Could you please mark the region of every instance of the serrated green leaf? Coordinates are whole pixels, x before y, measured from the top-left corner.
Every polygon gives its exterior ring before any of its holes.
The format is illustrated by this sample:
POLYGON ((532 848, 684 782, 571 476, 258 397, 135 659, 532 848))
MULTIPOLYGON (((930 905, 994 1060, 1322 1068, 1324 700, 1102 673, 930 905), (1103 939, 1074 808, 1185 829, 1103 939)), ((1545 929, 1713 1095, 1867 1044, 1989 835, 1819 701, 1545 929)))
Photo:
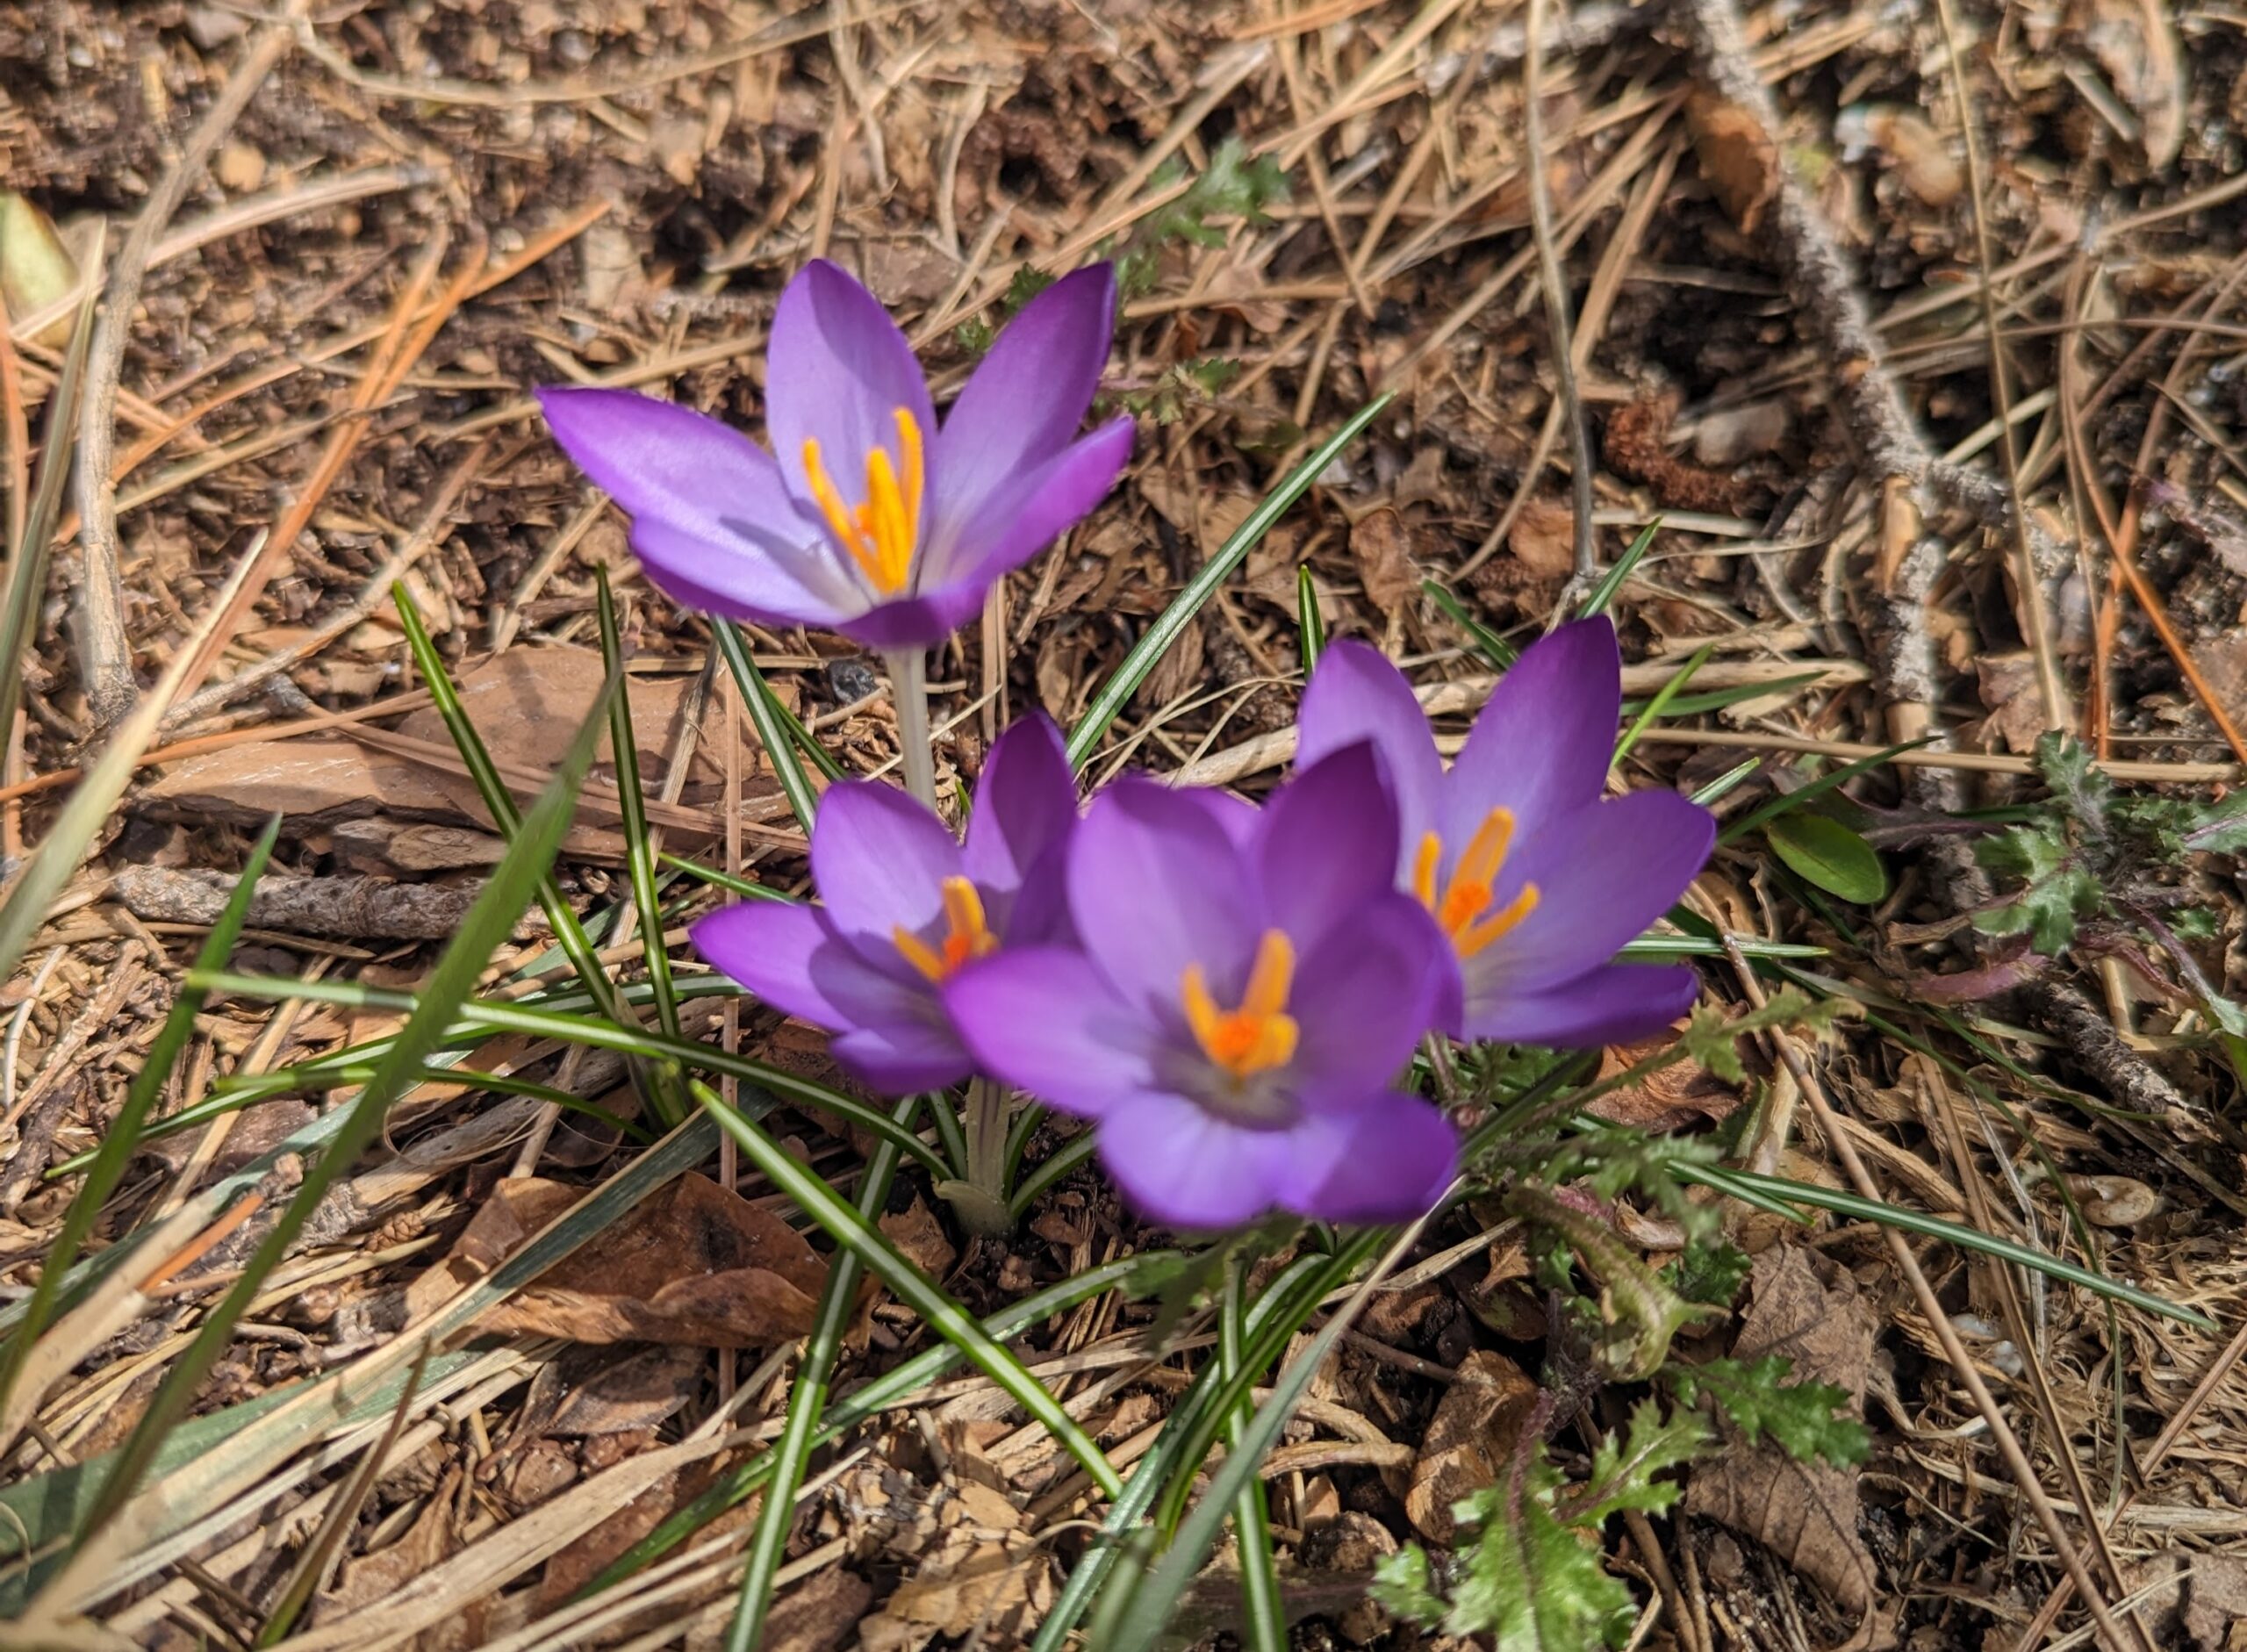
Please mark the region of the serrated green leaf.
POLYGON ((1870 1435, 1861 1422, 1845 1413, 1850 1399, 1846 1391, 1829 1383, 1786 1383, 1793 1362, 1784 1355, 1770 1355, 1750 1361, 1731 1359, 1712 1360, 1698 1365, 1668 1367, 1662 1375, 1683 1404, 1692 1405, 1705 1394, 1740 1430, 1751 1447, 1767 1434, 1798 1462, 1820 1458, 1841 1467, 1864 1462, 1870 1453, 1870 1435))
POLYGON ((1766 839, 1780 859, 1804 880, 1841 898, 1862 905, 1874 905, 1886 895, 1889 882, 1878 855, 1862 837, 1840 822, 1825 815, 1801 812, 1774 817, 1765 826, 1766 839))
POLYGON ((1683 1410, 1666 1418, 1655 1400, 1646 1397, 1634 1405, 1624 1440, 1619 1443, 1612 1433, 1604 1436, 1597 1447, 1587 1482, 1564 1500, 1561 1517, 1572 1526, 1596 1526, 1614 1512, 1627 1509, 1650 1513, 1663 1512, 1676 1504, 1682 1489, 1674 1482, 1656 1477, 1687 1463, 1706 1448, 1712 1437, 1706 1426, 1696 1414, 1683 1410))

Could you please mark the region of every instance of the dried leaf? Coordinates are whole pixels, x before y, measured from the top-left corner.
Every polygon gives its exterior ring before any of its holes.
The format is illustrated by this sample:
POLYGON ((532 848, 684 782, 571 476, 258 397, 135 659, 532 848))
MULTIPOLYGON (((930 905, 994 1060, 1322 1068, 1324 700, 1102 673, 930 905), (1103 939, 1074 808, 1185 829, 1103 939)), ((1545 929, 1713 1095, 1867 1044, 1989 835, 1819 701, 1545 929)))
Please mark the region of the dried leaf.
MULTIPOLYGON (((764 1347, 808 1332, 827 1267, 786 1222, 698 1174, 681 1178, 477 1321, 480 1330, 554 1336, 591 1343, 647 1340, 711 1347, 764 1347)), ((499 1183, 444 1261, 408 1289, 408 1308, 416 1314, 485 1274, 581 1195, 577 1189, 536 1178, 513 1178, 499 1183)))
MULTIPOLYGON (((1719 1521, 1769 1548, 1845 1611, 1860 1618, 1870 1609, 1876 1580, 1873 1559, 1858 1533, 1859 1470, 1821 1461, 1798 1462, 1768 1438, 1747 1447, 1728 1421, 1719 1420, 1728 1447, 1694 1473, 1685 1504, 1691 1512, 1719 1521)), ((1875 1320, 1847 1271, 1795 1246, 1782 1246, 1760 1255, 1750 1276, 1753 1301, 1731 1351, 1745 1361, 1777 1354, 1793 1361, 1789 1381, 1831 1384, 1842 1390, 1859 1411, 1872 1355, 1875 1320)))
MULTIPOLYGON (((77 284, 77 272, 73 256, 44 211, 13 190, 0 190, 0 314, 15 320, 23 320, 66 299, 77 284)), ((61 348, 68 341, 72 323, 67 313, 40 331, 33 341, 50 348, 61 348)))
POLYGON ((1358 521, 1351 528, 1350 547, 1358 564, 1368 599, 1392 621, 1400 619, 1418 596, 1421 578, 1410 557, 1411 533, 1396 511, 1381 506, 1358 521))
POLYGON ((1846 158, 1852 159, 1866 149, 1877 149, 1888 159, 1906 189, 1924 205, 1940 209, 1954 204, 1964 191, 1965 180, 1961 162, 1952 154, 1949 143, 1920 112, 1897 104, 1854 105, 1836 118, 1835 134, 1846 158))
POLYGON ((1432 1419, 1403 1501, 1412 1525, 1432 1543, 1449 1548, 1457 1531, 1452 1506, 1469 1494, 1497 1482, 1537 1400, 1538 1386, 1513 1361, 1494 1351, 1476 1349, 1468 1354, 1432 1419))
POLYGON ((943 1280, 958 1254, 946 1235, 944 1227, 917 1194, 905 1211, 883 1214, 877 1222, 880 1231, 900 1252, 932 1279, 943 1280))
POLYGON ((1569 500, 1540 495, 1526 502, 1509 533, 1507 545, 1519 568, 1537 583, 1554 583, 1565 579, 1574 569, 1574 511, 1569 500))
POLYGON ((1685 113, 1701 168, 1721 206, 1744 233, 1753 233, 1780 187, 1779 156, 1775 139, 1748 110, 1705 90, 1697 90, 1688 100, 1685 113))
MULTIPOLYGON (((1703 1120, 1721 1121, 1737 1109, 1741 1099, 1738 1089, 1689 1058, 1655 1071, 1641 1081, 1596 1098, 1586 1108, 1594 1116, 1619 1125, 1656 1133, 1679 1130, 1703 1120)), ((1606 1080, 1667 1049, 1677 1041, 1672 1032, 1626 1045, 1608 1047, 1604 1052, 1598 1078, 1606 1080)))

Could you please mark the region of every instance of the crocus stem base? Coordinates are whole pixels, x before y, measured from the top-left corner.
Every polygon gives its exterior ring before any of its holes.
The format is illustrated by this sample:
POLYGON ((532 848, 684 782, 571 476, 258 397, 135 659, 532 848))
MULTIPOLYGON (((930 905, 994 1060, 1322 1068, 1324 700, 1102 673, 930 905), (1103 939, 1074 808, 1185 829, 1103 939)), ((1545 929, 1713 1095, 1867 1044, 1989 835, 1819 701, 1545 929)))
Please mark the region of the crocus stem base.
POLYGON ((917 649, 887 653, 884 660, 890 679, 901 751, 901 764, 907 790, 932 811, 937 811, 933 743, 927 707, 925 654, 917 649))
POLYGON ((951 1203, 964 1225, 978 1235, 994 1237, 1010 1232, 1014 1224, 1007 1196, 1008 1113, 1005 1089, 997 1082, 979 1076, 969 1084, 964 1110, 966 1160, 965 1179, 940 1183, 936 1191, 951 1203))

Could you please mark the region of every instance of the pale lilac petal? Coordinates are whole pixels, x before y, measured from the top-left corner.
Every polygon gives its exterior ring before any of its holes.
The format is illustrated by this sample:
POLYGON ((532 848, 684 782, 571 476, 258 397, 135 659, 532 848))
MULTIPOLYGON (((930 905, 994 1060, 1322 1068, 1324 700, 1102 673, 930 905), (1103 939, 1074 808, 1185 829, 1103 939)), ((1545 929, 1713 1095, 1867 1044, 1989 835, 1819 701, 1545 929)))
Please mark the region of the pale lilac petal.
POLYGON ((829 1048, 837 1061, 871 1088, 893 1096, 950 1087, 968 1078, 973 1070, 972 1059, 954 1032, 940 1020, 921 1024, 893 1020, 854 1029, 832 1038, 829 1048))
MULTIPOLYGON (((807 264, 785 289, 775 312, 767 350, 767 423, 777 460, 791 491, 808 506, 813 501, 803 463, 803 442, 817 440, 825 468, 845 501, 854 504, 865 498, 867 456, 878 447, 895 453, 900 442, 894 413, 902 407, 917 422, 926 446, 933 449, 935 420, 925 378, 908 343, 877 298, 837 266, 821 259, 807 264)), ((928 458, 928 485, 931 493, 939 484, 934 452, 928 458)))
POLYGON ((1261 812, 1258 805, 1237 794, 1211 786, 1183 786, 1174 788, 1179 795, 1191 799, 1216 821, 1227 837, 1238 849, 1246 852, 1255 839, 1261 812))
POLYGON ((1218 995, 1237 989, 1261 933, 1261 923, 1242 858, 1217 822, 1202 804, 1149 779, 1126 775, 1096 798, 1073 837, 1068 875, 1071 909, 1085 951, 1133 1007, 1174 1019, 1179 1015, 1181 985, 1187 968, 1200 964, 1218 995))
POLYGON ((964 861, 966 874, 987 892, 1013 890, 1020 887, 1032 867, 1067 837, 1078 817, 1077 787, 1061 732, 1041 711, 1016 721, 994 743, 978 783, 966 834, 964 861))
POLYGON ((1540 900, 1533 913, 1474 960, 1525 987, 1540 987, 1572 978, 1607 961, 1673 906, 1704 866, 1713 844, 1715 822, 1709 812, 1673 792, 1643 791, 1570 812, 1508 857, 1493 901, 1501 910, 1526 881, 1538 884, 1540 900))
POLYGON ((841 628, 864 607, 867 598, 851 587, 818 546, 788 545, 746 535, 725 543, 713 543, 652 517, 633 517, 628 540, 649 581, 686 609, 783 628, 802 625, 841 628))
POLYGON ((1019 475, 1045 463, 1074 436, 1093 399, 1112 339, 1116 288, 1112 267, 1104 263, 1077 270, 1045 290, 1004 327, 947 414, 937 447, 942 479, 937 538, 946 538, 944 528, 976 516, 1019 475))
POLYGON ((1470 965, 1465 1034, 1474 1039, 1577 1048, 1598 1047, 1654 1036, 1667 1029, 1691 1007, 1698 993, 1698 979, 1691 967, 1608 965, 1571 980, 1524 993, 1495 983, 1478 995, 1470 965))
POLYGON ((1274 1190, 1275 1202, 1286 1210, 1313 1218, 1344 1224, 1391 1224, 1407 1222, 1424 1214, 1441 1197, 1455 1174, 1460 1152, 1457 1133, 1439 1109, 1417 1096, 1391 1093, 1347 1115, 1310 1115, 1289 1131, 1274 1190))
POLYGON ((1120 417, 1103 425, 995 492, 973 515, 947 518, 923 549, 922 593, 951 589, 973 592, 973 612, 993 584, 1050 546, 1065 531, 1088 514, 1109 493, 1131 456, 1134 427, 1130 417, 1120 417))
POLYGON ((1129 1203, 1159 1224, 1183 1229, 1220 1229, 1238 1225, 1271 1208, 1272 1186, 1287 1151, 1285 1136, 1229 1124, 1180 1095, 1148 1090, 1112 1103, 1096 1129, 1099 1157, 1129 1203))
POLYGON ((1150 1086, 1155 1033, 1148 1021, 1125 1006, 1083 955, 1056 948, 1008 948, 959 973, 945 986, 944 999, 956 1027, 982 1070, 1068 1113, 1099 1118, 1122 1096, 1150 1086))
POLYGON ((1390 1087, 1442 1008, 1454 969, 1450 947, 1431 917, 1411 898, 1390 892, 1364 906, 1315 950, 1300 957, 1289 1008, 1298 1027, 1298 1047, 1289 1074, 1295 1099, 1308 1112, 1354 1110, 1390 1087))
POLYGON ((1499 679, 1452 770, 1439 827, 1447 851, 1455 852, 1493 808, 1505 807, 1515 815, 1518 843, 1535 837, 1552 821, 1588 806, 1600 798, 1612 760, 1620 707, 1620 661, 1612 622, 1601 616, 1563 626, 1532 645, 1499 679))
POLYGON ((924 650, 940 646, 981 608, 987 587, 955 585, 946 588, 879 603, 833 625, 836 631, 866 648, 885 652, 916 648, 924 650))
POLYGON ((1297 765, 1303 768, 1360 741, 1371 741, 1386 766, 1399 815, 1399 876, 1408 873, 1422 835, 1437 828, 1443 769, 1426 717, 1404 676, 1373 646, 1347 638, 1330 644, 1321 656, 1300 705, 1297 765))
POLYGON ((1398 818, 1380 758, 1372 744, 1360 742, 1299 771, 1263 808, 1253 850, 1268 921, 1289 934, 1300 957, 1366 904, 1395 887, 1398 818))
POLYGON ((972 1064, 932 989, 918 980, 902 980, 875 967, 835 930, 818 909, 786 903, 750 901, 726 908, 697 922, 692 937, 701 954, 766 1004, 831 1031, 830 1050, 845 1066, 873 1088, 894 1094, 947 1085, 967 1076, 972 1064))
POLYGON ((939 923, 943 914, 942 887, 944 879, 960 875, 960 851, 947 829, 915 801, 899 789, 876 782, 852 780, 834 784, 822 796, 812 834, 810 857, 814 879, 835 930, 863 947, 890 948, 894 930, 901 928, 917 936, 939 923))

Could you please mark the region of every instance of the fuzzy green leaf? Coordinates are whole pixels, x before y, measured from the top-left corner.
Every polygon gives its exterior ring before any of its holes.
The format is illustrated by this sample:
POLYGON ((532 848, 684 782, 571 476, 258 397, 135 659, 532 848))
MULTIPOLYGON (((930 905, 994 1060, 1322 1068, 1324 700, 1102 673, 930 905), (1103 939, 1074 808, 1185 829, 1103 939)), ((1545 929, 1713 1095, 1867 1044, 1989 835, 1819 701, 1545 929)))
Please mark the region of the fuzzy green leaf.
POLYGON ((1570 1524, 1594 1527, 1612 1514, 1626 1508, 1649 1513, 1664 1512, 1676 1503, 1682 1490, 1675 1482, 1656 1477, 1691 1461, 1710 1445, 1709 1427, 1697 1414, 1684 1410, 1665 1418, 1659 1404, 1648 1397, 1633 1407, 1624 1440, 1619 1443, 1612 1433, 1604 1436, 1596 1448, 1589 1480, 1565 1504, 1565 1517, 1570 1524))
POLYGON ((1863 1424, 1845 1413, 1849 1396, 1841 1389, 1827 1383, 1785 1383, 1793 1362, 1784 1356, 1770 1355, 1751 1361, 1721 1358, 1691 1367, 1667 1367, 1662 1375, 1682 1404, 1691 1405, 1704 1394, 1739 1428, 1750 1446, 1766 1434, 1798 1462, 1819 1457, 1838 1465, 1861 1463, 1870 1454, 1870 1437, 1863 1424))

